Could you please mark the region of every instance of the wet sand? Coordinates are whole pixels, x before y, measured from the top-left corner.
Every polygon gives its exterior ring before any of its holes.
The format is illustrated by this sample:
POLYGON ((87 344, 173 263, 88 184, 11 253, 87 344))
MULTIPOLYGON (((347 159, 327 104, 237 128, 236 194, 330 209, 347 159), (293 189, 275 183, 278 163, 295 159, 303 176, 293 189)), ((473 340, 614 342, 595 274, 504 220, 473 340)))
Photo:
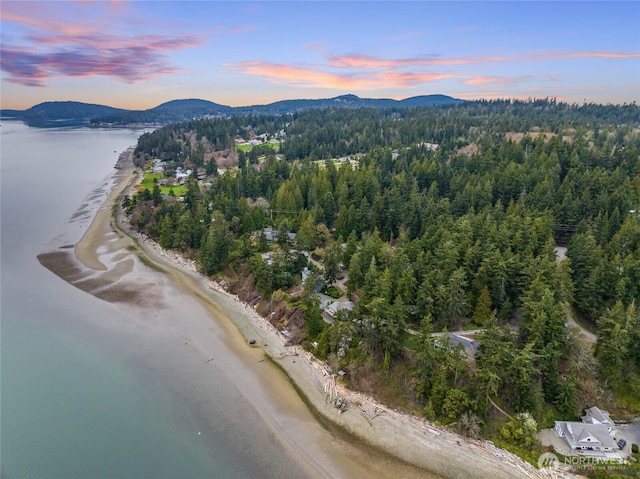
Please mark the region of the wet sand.
MULTIPOLYGON (((546 477, 539 471, 514 456, 485 442, 467 440, 415 417, 400 414, 372 400, 342 387, 326 366, 298 347, 287 347, 278 332, 247 305, 243 304, 198 273, 194 265, 175 254, 163 251, 154 243, 129 230, 121 215, 115 220, 111 209, 121 194, 128 194, 135 178, 126 152, 119 162, 120 169, 113 176, 110 189, 99 189, 91 195, 90 202, 102 202, 79 242, 72 249, 65 235, 38 259, 42 264, 66 281, 102 299, 141 311, 144 318, 157 317, 154 312, 169 308, 182 308, 184 315, 170 320, 155 320, 155 326, 177 337, 201 356, 203 361, 214 361, 229 374, 247 397, 253 398, 256 407, 292 455, 298 456, 317 477, 374 478, 388 477, 419 478, 439 477, 546 477), (191 302, 195 297, 208 312, 209 320, 192 320, 192 311, 184 310, 188 298, 191 302), (346 412, 341 412, 332 404, 337 395, 350 404, 346 412), (255 340, 255 346, 248 345, 248 340, 255 340)), ((91 209, 82 205, 72 222, 91 214, 91 209)))

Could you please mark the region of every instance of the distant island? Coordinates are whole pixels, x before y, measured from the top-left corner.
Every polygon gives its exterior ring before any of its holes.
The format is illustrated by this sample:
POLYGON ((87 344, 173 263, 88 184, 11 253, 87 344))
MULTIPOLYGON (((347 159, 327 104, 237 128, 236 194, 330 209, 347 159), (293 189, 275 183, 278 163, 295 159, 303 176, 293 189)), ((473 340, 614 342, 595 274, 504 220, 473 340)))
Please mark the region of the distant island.
POLYGON ((8 109, 0 110, 0 117, 3 119, 16 119, 21 120, 30 126, 43 127, 61 126, 87 124, 94 118, 123 113, 127 111, 122 109, 101 105, 70 101, 55 101, 41 103, 26 110, 10 110, 8 109))
POLYGON ((383 99, 364 99, 352 94, 348 94, 326 99, 299 99, 278 101, 270 104, 235 107, 224 105, 201 99, 180 99, 169 101, 148 110, 128 110, 102 105, 70 101, 57 101, 40 103, 26 110, 0 110, 0 118, 21 120, 30 126, 43 127, 80 125, 99 126, 127 126, 139 124, 160 126, 170 123, 205 117, 226 117, 236 115, 279 115, 315 109, 346 108, 410 108, 443 105, 456 105, 465 101, 441 94, 414 96, 403 100, 383 99))

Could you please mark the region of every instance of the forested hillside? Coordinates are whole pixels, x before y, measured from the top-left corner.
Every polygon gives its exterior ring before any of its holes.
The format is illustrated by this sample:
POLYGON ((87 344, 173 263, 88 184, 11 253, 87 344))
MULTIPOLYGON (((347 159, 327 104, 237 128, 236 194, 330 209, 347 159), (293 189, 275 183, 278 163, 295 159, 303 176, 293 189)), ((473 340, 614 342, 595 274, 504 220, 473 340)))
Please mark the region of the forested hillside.
POLYGON ((199 178, 188 176, 185 196, 163 195, 158 185, 124 201, 134 224, 166 248, 177 249, 194 258, 206 274, 220 276, 248 301, 261 304, 256 292, 277 305, 273 321, 335 369, 345 371, 348 384, 402 408, 454 426, 462 434, 490 436, 526 456, 538 450, 529 430, 506 416, 529 412, 539 427, 549 427, 556 418, 572 419, 594 403, 617 414, 640 414, 640 108, 636 105, 567 105, 550 99, 524 102, 488 101, 410 109, 315 110, 282 116, 250 116, 188 122, 168 126, 142 136, 136 150, 140 165, 153 158, 164 160, 168 171, 179 167, 206 170, 199 178), (351 300, 355 308, 342 310, 329 321, 323 321, 316 285, 326 294, 351 300), (472 352, 466 351, 442 331, 477 329, 472 352), (235 152, 236 139, 262 138, 281 141, 235 152), (595 345, 567 322, 571 310, 585 328, 597 333, 595 345), (237 166, 218 174, 215 157, 237 154, 237 166), (565 261, 557 262, 557 246, 567 246, 565 261), (266 227, 276 234, 273 242, 266 239, 266 227), (313 273, 301 280, 305 265, 313 273))
POLYGON ((0 111, 0 115, 23 120, 27 125, 35 127, 43 127, 79 125, 88 123, 91 118, 113 114, 117 114, 123 112, 124 110, 103 105, 93 104, 71 101, 54 101, 41 103, 23 111, 15 110, 8 110, 0 111))

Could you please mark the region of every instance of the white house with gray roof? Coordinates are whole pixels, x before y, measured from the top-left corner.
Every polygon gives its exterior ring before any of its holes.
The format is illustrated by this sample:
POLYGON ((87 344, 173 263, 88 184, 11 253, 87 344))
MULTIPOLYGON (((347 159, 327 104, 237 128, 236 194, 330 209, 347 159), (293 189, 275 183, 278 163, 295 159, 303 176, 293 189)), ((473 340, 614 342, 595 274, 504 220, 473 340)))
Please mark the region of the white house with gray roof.
POLYGON ((601 453, 618 450, 618 447, 614 439, 616 431, 607 411, 603 411, 595 406, 586 410, 581 422, 573 421, 555 421, 554 430, 557 435, 565 440, 572 452, 577 453, 589 452, 591 454, 601 452, 601 453))

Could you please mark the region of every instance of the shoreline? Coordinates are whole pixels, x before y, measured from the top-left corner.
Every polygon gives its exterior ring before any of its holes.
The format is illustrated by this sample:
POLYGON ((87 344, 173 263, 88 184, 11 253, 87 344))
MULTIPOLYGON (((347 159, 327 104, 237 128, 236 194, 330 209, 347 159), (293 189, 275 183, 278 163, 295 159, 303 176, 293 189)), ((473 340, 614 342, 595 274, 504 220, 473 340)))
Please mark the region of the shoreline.
POLYGON ((444 477, 549 477, 546 470, 538 470, 514 455, 483 441, 465 439, 418 417, 401 414, 361 394, 344 388, 326 365, 298 346, 285 346, 285 340, 269 322, 260 316, 250 307, 198 272, 196 266, 174 252, 162 250, 157 244, 131 229, 119 207, 117 215, 112 212, 122 195, 131 191, 136 179, 131 158, 133 151, 131 147, 121 155, 112 178, 114 184, 72 253, 68 244, 58 250, 39 256, 41 263, 63 279, 88 292, 108 301, 117 298, 121 302, 145 302, 139 294, 118 284, 118 280, 130 269, 127 262, 122 260, 111 272, 100 258, 101 253, 117 254, 118 250, 125 249, 135 252, 146 265, 163 272, 221 316, 221 322, 229 321, 240 335, 234 349, 252 350, 257 354, 262 351, 286 377, 300 397, 320 423, 327 422, 369 446, 414 466, 444 477), (332 404, 336 397, 347 399, 349 407, 342 413, 332 404), (91 272, 83 271, 80 265, 103 275, 96 280, 91 272), (253 349, 246 346, 249 340, 257 341, 253 349), (107 236, 112 239, 105 245, 107 236))

